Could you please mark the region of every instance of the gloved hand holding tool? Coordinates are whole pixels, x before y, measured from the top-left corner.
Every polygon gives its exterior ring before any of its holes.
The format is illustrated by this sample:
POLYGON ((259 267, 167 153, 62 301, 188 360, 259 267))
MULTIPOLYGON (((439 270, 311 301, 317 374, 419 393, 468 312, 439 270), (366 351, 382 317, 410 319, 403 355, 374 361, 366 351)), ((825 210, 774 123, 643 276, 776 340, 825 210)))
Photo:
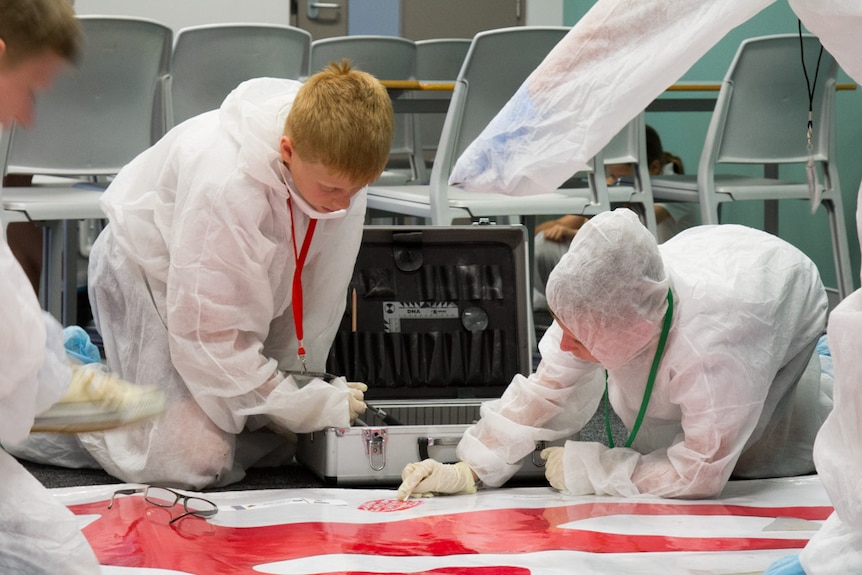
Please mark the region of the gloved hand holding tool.
POLYGON ((350 395, 348 399, 349 404, 350 422, 354 422, 357 418, 365 412, 367 407, 364 401, 364 392, 368 389, 366 384, 359 382, 351 382, 346 382, 350 395))

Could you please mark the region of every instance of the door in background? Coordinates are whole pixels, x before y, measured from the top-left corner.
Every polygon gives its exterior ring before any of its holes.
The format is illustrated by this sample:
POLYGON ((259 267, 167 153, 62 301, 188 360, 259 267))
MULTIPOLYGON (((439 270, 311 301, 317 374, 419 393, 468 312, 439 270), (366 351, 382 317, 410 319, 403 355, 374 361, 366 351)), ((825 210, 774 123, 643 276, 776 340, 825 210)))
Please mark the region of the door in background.
POLYGON ((315 0, 295 0, 292 4, 291 9, 292 19, 296 19, 294 25, 309 32, 314 40, 339 36, 344 36, 348 34, 348 0, 319 1, 315 0))
POLYGON ((309 0, 291 0, 291 18, 292 24, 309 32, 314 40, 351 34, 370 34, 397 35, 414 40, 434 38, 471 38, 478 32, 490 29, 525 25, 527 0, 401 0, 388 7, 389 2, 336 0, 327 1, 309 0), (393 26, 393 11, 399 11, 398 18, 393 26))
POLYGON ((471 38, 478 32, 491 29, 524 25, 526 16, 525 9, 526 0, 401 0, 401 36, 414 40, 437 38, 471 38))

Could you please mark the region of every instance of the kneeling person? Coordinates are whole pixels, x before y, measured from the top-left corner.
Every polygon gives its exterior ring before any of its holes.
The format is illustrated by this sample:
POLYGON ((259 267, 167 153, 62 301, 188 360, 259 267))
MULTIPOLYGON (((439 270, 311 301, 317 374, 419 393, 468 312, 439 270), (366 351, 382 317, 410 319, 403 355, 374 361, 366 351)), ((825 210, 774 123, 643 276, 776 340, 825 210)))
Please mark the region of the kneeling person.
MULTIPOLYGON (((155 420, 111 431, 78 435, 63 465, 100 467, 123 481, 197 489, 225 485, 240 480, 250 465, 290 461, 295 445, 293 434, 347 424, 364 410, 364 384, 299 377, 296 373, 324 371, 328 353, 346 304, 345 296, 360 244, 366 204, 364 186, 378 178, 387 160, 393 133, 393 111, 388 93, 376 79, 343 63, 334 63, 305 82, 268 78, 246 81, 228 96, 221 107, 180 124, 122 169, 101 200, 110 223, 93 245, 89 270, 90 299, 109 367, 126 380, 157 383, 167 395, 167 411, 155 420)), ((21 455, 37 461, 44 448, 35 438, 21 455)))
POLYGON ((577 441, 545 450, 546 475, 552 486, 572 494, 655 495, 671 498, 705 498, 718 496, 729 479, 791 476, 813 473, 812 447, 817 431, 832 407, 831 395, 820 388, 820 368, 815 344, 825 328, 828 301, 815 264, 796 248, 772 235, 738 225, 702 226, 685 231, 659 246, 632 211, 620 209, 593 217, 575 237, 569 250, 550 276, 546 294, 555 320, 539 344, 543 361, 529 378, 517 374, 501 398, 483 405, 479 422, 467 430, 456 451, 461 462, 452 467, 427 460, 405 468, 399 495, 474 491, 477 478, 489 487, 501 486, 519 469, 519 461, 532 451, 537 442, 570 437, 589 421, 605 395, 632 435, 624 447, 577 441))

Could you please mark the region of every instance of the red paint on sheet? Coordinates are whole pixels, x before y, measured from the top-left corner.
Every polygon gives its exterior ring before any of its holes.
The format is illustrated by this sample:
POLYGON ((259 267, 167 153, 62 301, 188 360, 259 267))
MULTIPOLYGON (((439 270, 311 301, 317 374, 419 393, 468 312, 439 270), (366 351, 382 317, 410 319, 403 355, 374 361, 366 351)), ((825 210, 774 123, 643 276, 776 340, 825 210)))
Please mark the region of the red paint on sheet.
MULTIPOLYGON (((818 521, 826 519, 832 511, 832 507, 760 507, 702 504, 666 504, 627 502, 598 502, 546 508, 482 510, 403 519, 398 521, 362 523, 313 522, 238 528, 214 525, 195 517, 188 517, 170 526, 171 510, 150 506, 140 496, 116 499, 113 509, 108 510, 106 501, 69 506, 78 515, 96 514, 101 516, 83 529, 102 565, 158 568, 213 575, 258 575, 255 566, 287 560, 339 554, 352 554, 394 557, 532 553, 551 550, 565 550, 600 553, 745 551, 771 549, 800 549, 808 539, 721 537, 689 537, 618 534, 558 527, 572 522, 593 517, 619 515, 663 516, 667 515, 781 517, 818 521)), ((465 566, 424 572, 451 575, 487 575, 489 571, 465 566)), ((524 570, 514 569, 497 573, 521 574, 524 570)), ((363 571, 349 571, 354 575, 363 571)))
POLYGON ((375 500, 371 500, 363 503, 358 506, 358 509, 373 512, 389 512, 400 511, 413 508, 421 504, 421 500, 412 500, 402 501, 391 499, 379 499, 375 500))

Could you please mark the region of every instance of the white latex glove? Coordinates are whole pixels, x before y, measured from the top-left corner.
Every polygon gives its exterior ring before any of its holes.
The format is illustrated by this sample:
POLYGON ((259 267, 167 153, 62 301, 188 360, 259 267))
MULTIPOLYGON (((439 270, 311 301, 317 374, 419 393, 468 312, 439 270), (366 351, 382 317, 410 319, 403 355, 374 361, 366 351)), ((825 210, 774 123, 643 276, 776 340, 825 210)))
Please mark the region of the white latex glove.
POLYGON ((564 447, 549 447, 541 451, 540 455, 545 461, 545 475, 551 486, 560 491, 566 491, 563 460, 564 447))
POLYGON ((349 415, 350 422, 353 423, 355 419, 366 411, 367 407, 364 401, 364 392, 367 391, 367 385, 360 382, 346 382, 347 387, 350 394, 348 399, 349 415))
POLYGON ((577 472, 573 473, 571 464, 568 478, 564 472, 565 464, 564 457, 565 447, 550 447, 543 450, 540 455, 545 461, 545 475, 551 486, 560 491, 573 495, 587 495, 596 493, 590 479, 586 467, 582 464, 578 466, 577 472))
POLYGON ((397 493, 398 500, 404 500, 411 495, 426 497, 432 496, 436 493, 443 494, 472 494, 477 490, 473 472, 465 463, 444 464, 432 459, 426 459, 420 462, 407 464, 402 472, 402 482, 397 493))

